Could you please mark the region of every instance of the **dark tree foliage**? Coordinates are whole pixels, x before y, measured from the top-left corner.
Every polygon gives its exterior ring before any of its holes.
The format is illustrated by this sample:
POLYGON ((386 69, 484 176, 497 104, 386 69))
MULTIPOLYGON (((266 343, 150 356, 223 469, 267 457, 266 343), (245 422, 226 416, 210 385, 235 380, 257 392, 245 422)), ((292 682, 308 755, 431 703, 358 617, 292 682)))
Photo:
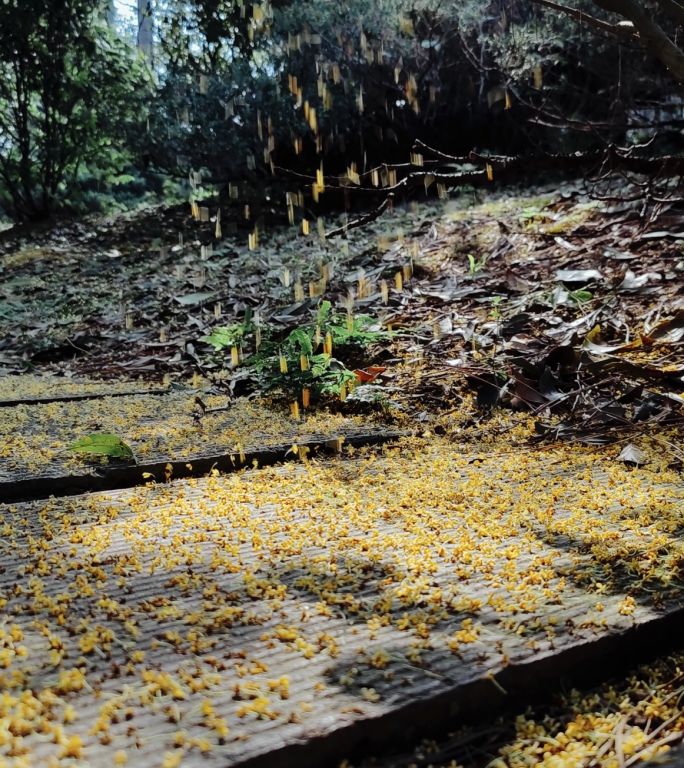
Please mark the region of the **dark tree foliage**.
MULTIPOLYGON (((270 163, 311 175, 324 159, 327 172, 343 173, 351 161, 361 168, 405 161, 416 138, 455 155, 475 150, 508 154, 594 149, 610 142, 648 138, 655 128, 678 128, 678 119, 663 102, 676 100, 679 87, 671 74, 635 34, 634 26, 613 23, 580 24, 568 13, 548 11, 533 0, 380 0, 371 4, 360 0, 243 3, 238 0, 165 0, 157 17, 160 38, 159 57, 166 71, 155 109, 148 149, 157 166, 181 177, 194 170, 215 181, 270 177, 270 163), (315 129, 306 123, 306 104, 316 111, 315 129), (296 78, 297 94, 290 93, 292 78, 296 78)), ((596 10, 591 0, 578 0, 583 14, 596 10)))
POLYGON ((8 199, 19 217, 34 220, 49 216, 56 206, 69 178, 73 178, 84 164, 95 163, 103 168, 120 162, 133 134, 144 126, 141 111, 149 78, 145 68, 128 45, 114 34, 102 12, 100 0, 4 0, 0 5, 0 195, 8 199))
POLYGON ((157 0, 152 5, 155 27, 154 86, 134 50, 113 33, 95 0, 8 0, 0 4, 0 193, 23 218, 41 218, 68 197, 79 172, 116 166, 134 158, 141 168, 183 181, 200 171, 203 180, 220 184, 247 180, 244 187, 260 198, 283 169, 311 177, 324 163, 326 176, 406 162, 416 140, 454 156, 475 152, 517 155, 602 149, 612 143, 635 144, 660 132, 655 151, 670 151, 681 142, 680 88, 676 39, 684 14, 677 0, 654 0, 651 16, 644 20, 644 0, 570 0, 571 6, 547 0, 277 0, 254 3, 236 0, 157 0))
MULTIPOLYGON (((572 149, 601 146, 611 142, 635 141, 652 137, 656 129, 678 142, 675 132, 681 129, 681 88, 673 74, 637 33, 633 24, 597 9, 600 4, 581 0, 563 12, 558 4, 546 0, 512 3, 502 0, 489 5, 489 12, 476 24, 471 21, 468 32, 471 46, 477 57, 482 77, 497 78, 511 91, 514 103, 527 108, 531 141, 552 150, 557 148, 572 149), (567 144, 568 135, 574 138, 567 144)), ((652 18, 659 20, 673 37, 677 38, 677 25, 655 6, 652 18)))

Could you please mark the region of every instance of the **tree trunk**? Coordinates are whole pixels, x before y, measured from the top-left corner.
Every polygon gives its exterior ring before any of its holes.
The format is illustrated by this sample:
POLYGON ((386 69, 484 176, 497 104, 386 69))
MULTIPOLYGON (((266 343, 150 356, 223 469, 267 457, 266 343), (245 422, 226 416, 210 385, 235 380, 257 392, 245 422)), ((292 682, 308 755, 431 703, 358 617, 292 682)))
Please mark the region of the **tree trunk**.
POLYGON ((153 37, 153 18, 152 13, 151 0, 138 0, 138 46, 144 55, 146 59, 150 60, 152 55, 153 37))

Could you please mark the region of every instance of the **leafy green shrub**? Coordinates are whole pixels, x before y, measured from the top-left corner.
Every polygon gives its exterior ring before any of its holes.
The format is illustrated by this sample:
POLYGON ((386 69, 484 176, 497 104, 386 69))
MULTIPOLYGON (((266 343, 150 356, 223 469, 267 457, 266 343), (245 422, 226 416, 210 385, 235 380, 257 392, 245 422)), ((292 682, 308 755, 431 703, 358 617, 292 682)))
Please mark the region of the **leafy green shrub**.
MULTIPOLYGON (((356 375, 331 353, 339 350, 343 355, 351 350, 365 349, 369 345, 385 337, 386 333, 369 329, 373 321, 367 316, 347 317, 333 313, 330 302, 324 300, 319 309, 315 321, 294 329, 283 339, 278 339, 275 330, 270 328, 261 329, 262 342, 256 352, 244 361, 245 366, 253 370, 264 391, 280 390, 296 397, 306 388, 315 396, 340 393, 341 389, 354 383, 356 375)), ((243 323, 214 329, 211 335, 201 340, 213 345, 217 351, 236 350, 235 355, 239 358, 238 350, 244 343, 254 344, 257 330, 249 311, 243 323)))
POLYGON ((251 307, 247 307, 245 313, 245 317, 242 323, 233 324, 227 327, 218 327, 214 328, 209 336, 203 337, 200 340, 212 345, 217 352, 228 349, 233 350, 241 349, 248 339, 254 339, 256 334, 256 328, 251 307))
POLYGON ((279 345, 274 342, 270 342, 246 363, 251 364, 260 377, 264 391, 280 390, 296 397, 306 388, 315 395, 339 393, 342 387, 354 382, 355 374, 347 369, 341 362, 325 352, 314 354, 315 337, 316 331, 310 328, 297 328, 279 345))

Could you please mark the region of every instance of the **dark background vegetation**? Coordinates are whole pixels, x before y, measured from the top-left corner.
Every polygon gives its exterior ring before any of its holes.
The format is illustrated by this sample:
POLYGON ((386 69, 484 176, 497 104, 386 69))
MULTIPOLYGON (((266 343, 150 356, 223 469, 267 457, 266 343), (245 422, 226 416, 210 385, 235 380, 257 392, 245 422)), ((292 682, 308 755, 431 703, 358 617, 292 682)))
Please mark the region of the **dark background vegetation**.
POLYGON ((612 143, 628 148, 648 141, 648 155, 678 152, 682 144, 681 52, 677 58, 684 8, 673 0, 620 3, 579 1, 563 6, 537 0, 340 0, 276 0, 252 5, 233 0, 157 0, 149 5, 155 45, 145 56, 138 48, 135 30, 125 30, 108 4, 97 0, 4 0, 0 5, 0 206, 6 221, 39 220, 58 212, 80 212, 132 206, 146 199, 188 199, 192 175, 200 173, 203 187, 230 200, 229 183, 238 184, 240 202, 264 198, 289 172, 311 175, 324 163, 326 176, 343 174, 354 162, 359 173, 386 164, 407 163, 416 138, 448 154, 542 155, 607 149, 612 143), (290 88, 293 75, 302 98, 316 110, 317 128, 312 129, 290 88))

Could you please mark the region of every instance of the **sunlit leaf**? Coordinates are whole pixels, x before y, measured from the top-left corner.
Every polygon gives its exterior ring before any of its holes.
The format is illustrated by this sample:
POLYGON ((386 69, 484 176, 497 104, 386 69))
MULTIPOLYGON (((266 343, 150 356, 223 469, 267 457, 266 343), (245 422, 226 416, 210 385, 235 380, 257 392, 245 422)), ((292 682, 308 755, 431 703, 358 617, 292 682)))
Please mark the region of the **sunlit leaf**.
POLYGON ((70 446, 68 446, 68 450, 76 452, 106 455, 114 458, 133 459, 133 453, 130 447, 120 438, 112 434, 106 433, 93 433, 78 440, 70 446))

